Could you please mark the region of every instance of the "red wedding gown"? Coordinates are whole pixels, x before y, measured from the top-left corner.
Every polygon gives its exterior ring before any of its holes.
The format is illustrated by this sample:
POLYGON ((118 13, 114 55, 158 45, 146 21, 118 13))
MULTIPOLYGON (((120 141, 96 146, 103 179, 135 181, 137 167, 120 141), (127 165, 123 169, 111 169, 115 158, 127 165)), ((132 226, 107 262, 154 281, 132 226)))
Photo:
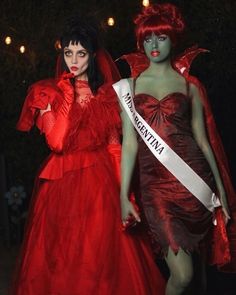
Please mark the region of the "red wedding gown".
MULTIPOLYGON (((166 255, 169 247, 176 253, 180 247, 187 252, 191 252, 200 250, 201 246, 204 247, 203 243, 210 228, 213 228, 212 217, 212 213, 206 209, 204 205, 194 196, 159 162, 148 148, 140 136, 139 139, 139 161, 142 202, 152 238, 154 243, 154 251, 166 255)), ((213 190, 214 186, 213 176, 210 168, 202 152, 198 146, 193 136, 191 125, 191 99, 188 94, 188 83, 185 93, 171 93, 160 100, 149 95, 145 94, 137 94, 134 98, 135 107, 137 111, 152 128, 213 190)))
MULTIPOLYGON (((118 108, 117 103, 109 86, 102 86, 95 97, 91 93, 87 83, 81 81, 76 83, 76 93, 78 98, 81 91, 87 93, 82 101, 73 103, 68 119, 69 125, 67 133, 60 152, 52 152, 39 172, 35 188, 23 247, 11 293, 13 295, 121 295, 125 294, 134 295, 160 295, 164 294, 165 283, 154 261, 145 237, 121 231, 121 221, 119 199, 119 187, 111 157, 107 148, 110 134, 119 124, 118 108)), ((22 130, 29 130, 35 118, 37 125, 41 130, 43 125, 42 118, 37 116, 38 109, 45 109, 49 102, 55 111, 61 103, 57 88, 53 81, 48 80, 37 83, 33 86, 26 100, 18 128, 22 130)))

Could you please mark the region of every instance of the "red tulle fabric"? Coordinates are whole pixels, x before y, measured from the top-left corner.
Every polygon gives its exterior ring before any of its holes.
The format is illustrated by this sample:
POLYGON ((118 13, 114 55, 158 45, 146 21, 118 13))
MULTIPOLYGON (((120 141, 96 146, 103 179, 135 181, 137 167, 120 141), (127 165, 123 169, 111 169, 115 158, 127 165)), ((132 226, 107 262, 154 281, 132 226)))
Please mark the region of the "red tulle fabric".
POLYGON ((102 48, 97 51, 96 56, 97 63, 99 68, 102 73, 104 80, 106 83, 118 81, 120 79, 120 75, 118 70, 113 60, 108 52, 103 48, 102 48))
MULTIPOLYGON (((76 100, 73 104, 68 117, 68 129, 61 153, 52 152, 40 170, 36 182, 24 241, 13 284, 11 290, 12 295, 111 295, 129 294, 134 295, 164 294, 165 282, 156 266, 145 236, 141 233, 129 233, 121 230, 121 223, 119 193, 119 185, 117 177, 117 161, 119 157, 120 146, 115 146, 108 148, 110 135, 110 131, 119 128, 120 124, 118 103, 109 85, 104 85, 98 92, 97 96, 89 95, 89 91, 85 91, 88 86, 85 81, 76 83, 76 100), (81 103, 80 95, 87 98, 81 103)), ((22 115, 18 124, 18 128, 28 130, 38 118, 38 107, 46 106, 49 100, 52 106, 52 110, 56 112, 62 102, 55 86, 49 87, 46 80, 43 90, 47 95, 43 96, 46 101, 38 99, 44 82, 34 84, 26 100, 22 115)))
MULTIPOLYGON (((226 191, 231 215, 231 219, 225 231, 223 221, 219 213, 216 214, 218 221, 218 225, 214 228, 212 242, 211 254, 208 261, 212 264, 217 264, 222 271, 229 272, 236 272, 236 195, 230 178, 230 174, 227 159, 224 150, 214 119, 207 95, 204 87, 197 79, 189 74, 190 67, 193 60, 199 53, 208 51, 195 46, 188 49, 173 62, 173 67, 181 74, 185 77, 188 82, 196 85, 200 92, 204 107, 208 137, 216 158, 217 162, 226 191), (222 243, 217 243, 218 239, 222 241, 222 243), (230 250, 230 256, 229 253, 229 248, 230 250)), ((129 64, 131 68, 131 76, 135 78, 148 67, 149 62, 146 56, 141 53, 137 52, 120 57, 126 60, 129 64)))
POLYGON ((21 113, 20 117, 17 124, 17 129, 21 131, 29 131, 35 123, 38 117, 37 125, 40 130, 42 129, 42 123, 38 115, 40 109, 42 110, 46 109, 49 103, 56 112, 58 108, 61 104, 63 100, 63 97, 61 92, 57 85, 56 81, 53 79, 47 79, 49 80, 44 80, 37 82, 30 87, 29 86, 28 94, 24 103, 21 113))
MULTIPOLYGON (((230 211, 231 219, 228 224, 226 229, 230 251, 230 258, 228 257, 226 261, 219 266, 222 271, 229 272, 236 272, 236 194, 230 178, 230 173, 227 158, 216 126, 211 108, 204 86, 194 77, 189 75, 185 75, 188 81, 194 83, 198 88, 200 92, 203 102, 205 110, 206 125, 207 129, 208 137, 210 142, 220 171, 221 177, 223 181, 227 196, 230 211), (231 262, 226 263, 228 259, 231 262)), ((213 236, 220 238, 223 233, 219 228, 219 232, 217 227, 213 236)), ((227 247, 225 247, 226 252, 218 256, 219 259, 227 256, 227 247)), ((224 235, 221 239, 227 241, 224 235)), ((215 264, 214 262, 211 258, 211 263, 215 264)), ((224 222, 220 218, 219 222, 224 222)))

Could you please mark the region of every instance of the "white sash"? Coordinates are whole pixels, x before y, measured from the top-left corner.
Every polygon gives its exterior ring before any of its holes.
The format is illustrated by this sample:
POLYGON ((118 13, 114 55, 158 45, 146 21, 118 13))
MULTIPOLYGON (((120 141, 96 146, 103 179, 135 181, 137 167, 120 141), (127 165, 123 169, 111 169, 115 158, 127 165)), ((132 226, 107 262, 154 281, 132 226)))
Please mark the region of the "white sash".
POLYGON ((219 199, 206 183, 202 179, 199 175, 194 172, 191 167, 188 166, 186 162, 173 151, 163 140, 146 122, 137 112, 133 102, 131 89, 129 83, 127 79, 123 79, 118 82, 112 85, 117 94, 119 99, 122 104, 135 128, 152 153, 185 187, 210 211, 213 212, 215 207, 221 206, 219 199))

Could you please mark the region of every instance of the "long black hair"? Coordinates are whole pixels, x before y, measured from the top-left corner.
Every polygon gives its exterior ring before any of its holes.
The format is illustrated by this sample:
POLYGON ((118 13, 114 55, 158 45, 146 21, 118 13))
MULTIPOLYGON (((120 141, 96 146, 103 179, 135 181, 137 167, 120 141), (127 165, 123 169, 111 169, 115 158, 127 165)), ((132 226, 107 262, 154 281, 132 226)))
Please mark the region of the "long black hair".
POLYGON ((84 18, 80 16, 74 16, 67 21, 60 39, 62 53, 62 69, 70 72, 65 62, 64 57, 64 48, 69 46, 70 43, 74 45, 79 43, 88 51, 89 55, 87 74, 88 76, 88 83, 93 93, 96 93, 97 89, 104 83, 103 78, 101 73, 99 70, 96 60, 96 53, 100 47, 99 40, 99 33, 98 26, 93 18, 84 18))

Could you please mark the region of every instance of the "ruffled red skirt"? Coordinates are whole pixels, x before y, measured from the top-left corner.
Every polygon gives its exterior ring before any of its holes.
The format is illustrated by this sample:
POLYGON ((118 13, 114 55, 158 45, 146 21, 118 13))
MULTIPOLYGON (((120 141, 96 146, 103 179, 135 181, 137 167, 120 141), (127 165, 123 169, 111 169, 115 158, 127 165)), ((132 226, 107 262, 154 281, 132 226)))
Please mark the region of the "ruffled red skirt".
POLYGON ((100 153, 97 161, 90 166, 72 171, 66 172, 62 178, 54 180, 48 180, 38 179, 32 203, 30 215, 21 255, 16 272, 16 276, 10 294, 19 295, 119 295, 123 294, 136 295, 164 294, 164 281, 155 264, 145 237, 137 235, 131 235, 121 230, 118 187, 112 171, 108 153, 104 151, 104 153, 100 153))

